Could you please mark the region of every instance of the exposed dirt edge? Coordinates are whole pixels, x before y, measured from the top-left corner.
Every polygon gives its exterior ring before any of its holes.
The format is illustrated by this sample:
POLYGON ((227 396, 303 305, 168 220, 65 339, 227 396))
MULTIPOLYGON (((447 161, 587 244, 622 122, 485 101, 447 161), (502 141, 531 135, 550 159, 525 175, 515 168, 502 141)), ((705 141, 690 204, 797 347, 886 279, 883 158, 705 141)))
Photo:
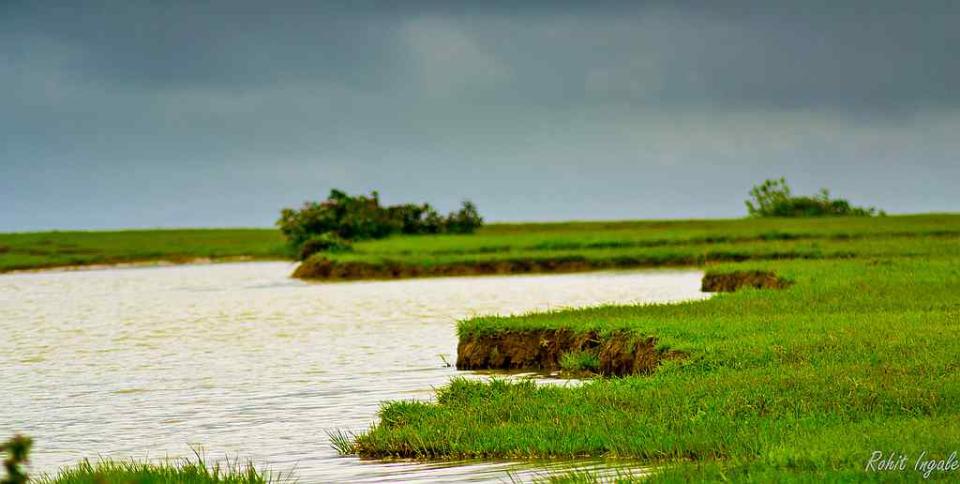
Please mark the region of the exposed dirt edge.
POLYGON ((792 281, 782 278, 771 272, 765 271, 735 271, 724 273, 708 273, 702 278, 701 290, 705 292, 732 292, 743 288, 750 287, 758 289, 783 289, 792 285, 792 281))
POLYGON ((827 255, 786 252, 755 254, 735 252, 717 252, 698 255, 681 255, 665 257, 621 256, 599 259, 574 256, 528 259, 521 258, 480 261, 470 260, 428 265, 421 265, 393 260, 384 260, 375 262, 357 261, 338 261, 321 256, 308 259, 300 264, 291 276, 302 279, 331 280, 354 280, 399 279, 403 278, 540 273, 565 273, 648 267, 691 267, 717 262, 740 262, 748 260, 782 260, 802 258, 849 258, 855 255, 840 252, 827 255))
POLYGON ((498 369, 504 370, 521 369, 550 371, 560 369, 561 355, 574 352, 590 352, 599 358, 598 372, 603 375, 616 376, 651 373, 655 370, 661 359, 679 356, 673 353, 662 354, 656 347, 656 339, 652 337, 643 337, 624 331, 614 333, 601 337, 597 332, 579 333, 564 329, 556 330, 504 331, 486 335, 471 335, 461 336, 458 346, 457 370, 498 369))
POLYGON ((344 280, 379 279, 393 279, 423 277, 485 275, 532 273, 555 273, 588 271, 611 266, 605 265, 593 264, 588 261, 579 259, 536 260, 515 260, 444 264, 424 266, 388 261, 380 263, 356 262, 338 262, 323 258, 313 258, 301 263, 293 273, 293 277, 305 279, 344 280))

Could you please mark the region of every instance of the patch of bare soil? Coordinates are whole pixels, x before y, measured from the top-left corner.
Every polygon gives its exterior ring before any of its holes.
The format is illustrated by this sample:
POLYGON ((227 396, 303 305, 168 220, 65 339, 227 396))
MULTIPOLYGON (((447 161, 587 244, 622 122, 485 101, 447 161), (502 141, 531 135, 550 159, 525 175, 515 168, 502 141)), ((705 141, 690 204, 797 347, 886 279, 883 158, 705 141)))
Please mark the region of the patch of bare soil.
POLYGON ((758 289, 783 289, 792 285, 791 281, 782 278, 771 272, 761 271, 735 271, 735 272, 711 274, 706 274, 702 280, 701 290, 705 292, 732 292, 744 288, 752 287, 758 289))

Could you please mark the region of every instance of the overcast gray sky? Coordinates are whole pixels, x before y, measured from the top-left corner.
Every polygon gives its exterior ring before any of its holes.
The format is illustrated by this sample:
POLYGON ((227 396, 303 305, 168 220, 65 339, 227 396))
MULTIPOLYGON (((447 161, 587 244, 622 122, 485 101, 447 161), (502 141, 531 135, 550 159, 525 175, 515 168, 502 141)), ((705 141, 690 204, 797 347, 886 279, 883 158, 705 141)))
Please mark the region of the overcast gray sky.
POLYGON ((353 192, 379 190, 385 202, 428 201, 447 211, 466 198, 474 200, 489 220, 532 220, 720 217, 744 215, 743 201, 751 185, 767 177, 786 176, 798 193, 825 187, 857 204, 875 205, 891 212, 960 211, 960 7, 958 2, 808 1, 501 2, 281 2, 0 1, 0 231, 70 228, 270 226, 281 208, 324 197, 333 186, 353 192))

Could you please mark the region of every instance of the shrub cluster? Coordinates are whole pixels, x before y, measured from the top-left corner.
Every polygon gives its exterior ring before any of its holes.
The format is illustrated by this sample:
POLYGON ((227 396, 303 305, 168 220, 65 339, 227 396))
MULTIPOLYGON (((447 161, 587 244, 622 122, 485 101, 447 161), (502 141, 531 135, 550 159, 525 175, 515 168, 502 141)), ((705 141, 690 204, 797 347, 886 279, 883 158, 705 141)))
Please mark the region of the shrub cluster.
POLYGON ((827 189, 821 189, 816 196, 792 196, 791 191, 784 178, 778 179, 768 179, 763 184, 754 186, 750 193, 752 199, 745 202, 750 216, 759 217, 808 217, 831 216, 864 216, 885 215, 884 211, 871 207, 854 207, 845 199, 831 199, 827 189))
POLYGON ((3 466, 6 472, 6 477, 0 480, 0 484, 24 484, 29 480, 24 470, 24 464, 28 462, 29 453, 32 446, 32 439, 21 435, 15 435, 14 437, 5 442, 0 442, 0 454, 5 452, 9 455, 3 462, 3 466))
POLYGON ((352 250, 350 242, 340 237, 336 234, 332 232, 325 233, 311 236, 300 245, 299 252, 299 259, 304 260, 308 258, 312 255, 319 252, 343 252, 352 250))
POLYGON ((319 251, 341 251, 350 250, 350 241, 383 238, 395 233, 410 234, 426 234, 447 233, 464 234, 473 232, 482 225, 483 221, 473 203, 465 200, 460 210, 453 212, 444 217, 428 204, 405 204, 390 206, 381 206, 377 192, 373 192, 369 195, 351 195, 339 190, 332 190, 327 199, 321 202, 307 202, 299 209, 284 208, 277 223, 294 253, 303 259, 319 251))

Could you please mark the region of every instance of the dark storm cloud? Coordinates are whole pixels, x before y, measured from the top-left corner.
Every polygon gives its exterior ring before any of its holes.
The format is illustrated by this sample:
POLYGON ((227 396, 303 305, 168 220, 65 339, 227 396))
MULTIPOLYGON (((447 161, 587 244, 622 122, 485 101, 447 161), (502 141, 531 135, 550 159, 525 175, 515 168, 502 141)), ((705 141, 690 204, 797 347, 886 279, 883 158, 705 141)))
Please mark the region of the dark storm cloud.
POLYGON ((960 6, 955 2, 830 1, 772 2, 667 2, 260 2, 0 2, 0 174, 0 229, 69 226, 173 225, 262 225, 270 222, 278 207, 317 196, 333 185, 355 190, 377 189, 398 199, 428 199, 451 206, 462 196, 474 197, 492 218, 534 218, 737 215, 744 189, 761 176, 792 175, 802 189, 825 185, 897 211, 958 208, 945 180, 957 174, 955 129, 960 126, 960 55, 960 6), (690 197, 707 176, 714 188, 690 197))
POLYGON ((912 108, 954 106, 960 103, 960 61, 953 48, 960 43, 960 9, 948 3, 924 2, 911 6, 901 2, 796 2, 794 7, 770 8, 770 2, 701 2, 595 3, 523 3, 519 9, 503 3, 403 2, 398 6, 387 2, 280 2, 276 7, 263 2, 78 2, 60 7, 27 7, 8 16, 5 29, 25 35, 11 40, 28 53, 38 37, 76 50, 64 67, 68 73, 92 82, 140 84, 148 88, 204 87, 233 88, 302 82, 330 82, 354 89, 397 90, 423 88, 409 85, 410 42, 421 30, 427 41, 438 41, 426 55, 443 55, 443 34, 459 35, 495 60, 504 73, 489 100, 511 102, 573 103, 603 101, 658 105, 792 108, 821 106, 836 109, 912 108))
POLYGON ((115 2, 97 7, 78 2, 61 8, 33 9, 13 28, 29 36, 24 42, 29 43, 38 36, 76 50, 75 56, 66 67, 74 74, 90 81, 137 84, 150 88, 172 88, 196 86, 243 87, 301 80, 328 80, 355 85, 379 81, 389 69, 394 57, 389 40, 391 24, 388 19, 367 15, 338 17, 326 12, 311 11, 304 8, 279 8, 275 12, 259 11, 239 1, 229 7, 194 2, 168 3, 115 2))

